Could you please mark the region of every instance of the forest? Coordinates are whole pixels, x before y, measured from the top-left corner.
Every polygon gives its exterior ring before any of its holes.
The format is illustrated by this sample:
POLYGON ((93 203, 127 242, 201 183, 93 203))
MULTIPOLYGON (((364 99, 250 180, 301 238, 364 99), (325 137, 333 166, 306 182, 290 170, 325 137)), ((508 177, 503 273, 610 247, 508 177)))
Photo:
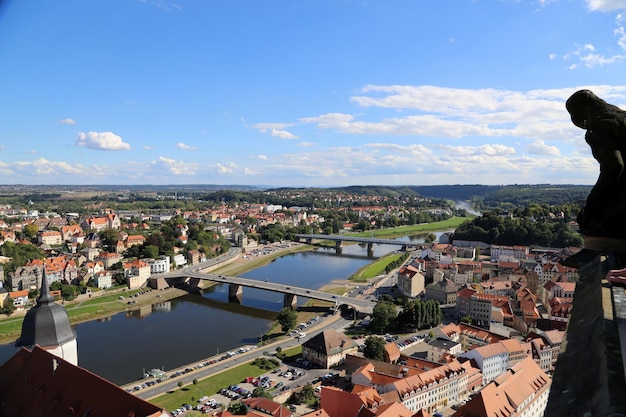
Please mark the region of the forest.
POLYGON ((478 241, 490 244, 507 245, 511 246, 516 245, 562 248, 573 246, 582 246, 583 242, 582 236, 570 226, 570 222, 566 218, 559 215, 554 217, 537 218, 533 216, 518 217, 502 216, 495 212, 486 212, 481 216, 477 217, 462 224, 455 230, 453 240, 459 240, 478 241))

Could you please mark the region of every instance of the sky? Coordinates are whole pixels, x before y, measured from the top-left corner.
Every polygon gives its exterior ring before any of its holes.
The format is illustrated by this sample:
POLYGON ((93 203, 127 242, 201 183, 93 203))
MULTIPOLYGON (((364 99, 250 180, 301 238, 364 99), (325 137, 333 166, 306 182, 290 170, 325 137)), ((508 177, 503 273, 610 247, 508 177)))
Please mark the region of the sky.
POLYGON ((575 91, 587 88, 606 101, 626 110, 626 0, 87 0, 0 0, 0 184, 153 185, 213 184, 270 187, 326 187, 356 185, 535 184, 594 184, 600 172, 580 129, 572 125, 564 103, 575 91))

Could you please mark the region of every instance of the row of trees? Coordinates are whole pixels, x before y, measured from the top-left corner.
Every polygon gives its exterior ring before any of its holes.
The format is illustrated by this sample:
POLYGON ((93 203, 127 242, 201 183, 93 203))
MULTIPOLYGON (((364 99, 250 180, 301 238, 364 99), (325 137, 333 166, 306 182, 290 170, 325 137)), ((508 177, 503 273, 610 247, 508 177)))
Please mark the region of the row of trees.
POLYGON ((435 327, 442 322, 443 316, 439 303, 433 300, 422 301, 420 300, 409 300, 405 298, 400 298, 400 312, 398 312, 398 307, 389 296, 383 296, 379 300, 374 308, 371 316, 370 327, 374 332, 382 332, 397 329, 423 329, 435 327))

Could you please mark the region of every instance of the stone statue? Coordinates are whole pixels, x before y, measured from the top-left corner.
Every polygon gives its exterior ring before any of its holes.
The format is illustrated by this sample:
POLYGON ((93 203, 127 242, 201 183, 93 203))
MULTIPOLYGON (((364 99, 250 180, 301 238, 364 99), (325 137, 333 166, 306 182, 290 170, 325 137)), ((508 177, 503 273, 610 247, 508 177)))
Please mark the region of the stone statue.
POLYGON ((571 116, 572 121, 576 126, 586 130, 585 139, 591 148, 592 154, 600 165, 600 172, 596 183, 587 198, 585 206, 578 216, 579 227, 583 235, 591 237, 608 238, 622 240, 626 243, 626 174, 625 169, 626 147, 626 111, 607 103, 589 90, 580 90, 573 94, 566 102, 566 107, 571 116))

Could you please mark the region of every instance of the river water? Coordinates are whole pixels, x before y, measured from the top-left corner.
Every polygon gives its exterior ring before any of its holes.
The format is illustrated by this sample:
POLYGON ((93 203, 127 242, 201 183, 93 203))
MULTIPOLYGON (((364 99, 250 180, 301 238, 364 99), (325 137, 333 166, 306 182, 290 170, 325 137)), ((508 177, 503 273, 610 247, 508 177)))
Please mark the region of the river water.
MULTIPOLYGON (((241 305, 228 303, 228 286, 220 283, 201 295, 188 295, 141 310, 117 314, 105 320, 87 322, 75 326, 78 344, 79 365, 112 382, 121 385, 141 378, 145 369, 160 368, 166 371, 206 358, 239 346, 256 343, 259 336, 266 332, 282 307, 283 294, 248 288, 244 289, 241 305)), ((282 283, 308 288, 316 289, 337 279, 346 279, 360 268, 391 251, 398 250, 398 246, 376 244, 373 248, 373 255, 368 257, 366 245, 349 245, 342 247, 341 254, 337 254, 334 248, 319 248, 313 251, 289 254, 274 260, 270 264, 245 273, 243 277, 282 283)), ((18 351, 12 344, 0 345, 0 364, 4 362, 18 351)), ((404 241, 423 242, 425 234, 396 239, 404 241)), ((304 303, 305 299, 299 299, 299 304, 304 303)))

